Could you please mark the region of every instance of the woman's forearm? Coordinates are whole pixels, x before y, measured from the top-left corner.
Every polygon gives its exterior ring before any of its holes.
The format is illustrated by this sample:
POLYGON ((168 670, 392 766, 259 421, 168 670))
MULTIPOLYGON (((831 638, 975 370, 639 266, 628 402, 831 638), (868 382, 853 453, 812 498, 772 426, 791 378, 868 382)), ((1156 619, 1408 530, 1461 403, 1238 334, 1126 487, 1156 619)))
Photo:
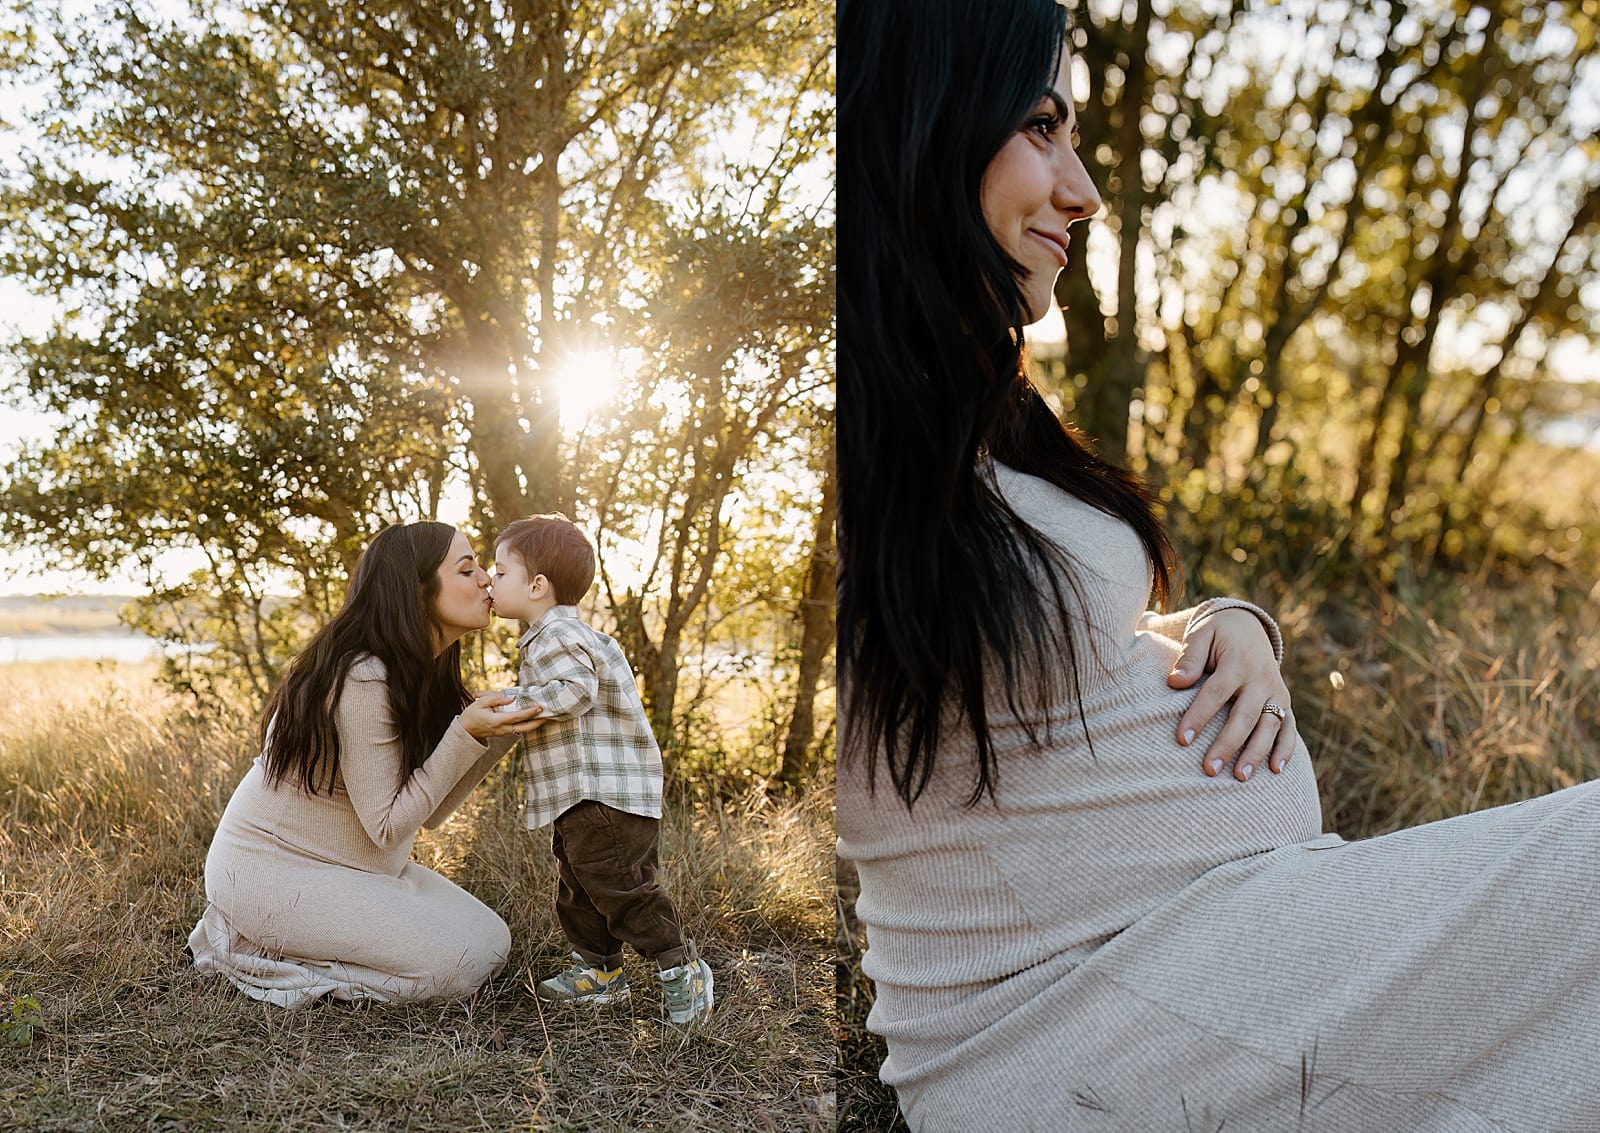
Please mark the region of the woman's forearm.
POLYGON ((1138 628, 1142 631, 1152 632, 1179 641, 1184 640, 1190 631, 1212 615, 1226 609, 1242 609, 1256 615, 1272 645, 1275 657, 1281 663, 1284 651, 1283 639, 1277 623, 1266 610, 1245 600, 1215 596, 1185 610, 1166 613, 1148 611, 1141 617, 1138 628))
POLYGON ((478 786, 492 769, 513 745, 518 736, 507 735, 487 738, 488 750, 459 780, 422 825, 428 829, 434 829, 443 824, 478 786))

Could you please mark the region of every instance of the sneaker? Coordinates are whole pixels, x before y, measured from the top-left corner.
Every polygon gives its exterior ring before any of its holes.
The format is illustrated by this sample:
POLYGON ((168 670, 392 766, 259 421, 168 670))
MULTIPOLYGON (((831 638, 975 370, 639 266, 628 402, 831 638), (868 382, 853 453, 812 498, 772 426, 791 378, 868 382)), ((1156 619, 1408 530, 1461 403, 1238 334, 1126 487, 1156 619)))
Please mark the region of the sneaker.
POLYGON ((658 975, 662 985, 663 1001, 669 1018, 673 1024, 688 1024, 710 1017, 714 1003, 714 980, 711 970, 704 960, 696 958, 692 962, 659 971, 658 975))
POLYGON ((627 1000, 630 994, 623 968, 602 969, 590 966, 579 954, 573 953, 574 964, 562 972, 537 984, 535 994, 541 1000, 556 1002, 583 1002, 599 1005, 627 1000))

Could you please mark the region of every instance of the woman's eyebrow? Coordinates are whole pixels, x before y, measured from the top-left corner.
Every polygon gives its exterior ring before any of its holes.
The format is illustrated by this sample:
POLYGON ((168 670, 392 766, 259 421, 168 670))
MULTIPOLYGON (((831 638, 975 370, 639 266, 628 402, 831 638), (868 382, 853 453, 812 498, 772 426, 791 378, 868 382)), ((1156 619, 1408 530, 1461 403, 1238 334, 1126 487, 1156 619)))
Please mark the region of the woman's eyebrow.
POLYGON ((476 557, 470 554, 466 554, 458 558, 457 563, 458 565, 463 562, 467 562, 476 563, 476 557))
POLYGON ((1042 97, 1051 101, 1058 116, 1063 122, 1071 118, 1071 106, 1054 88, 1047 88, 1042 97))

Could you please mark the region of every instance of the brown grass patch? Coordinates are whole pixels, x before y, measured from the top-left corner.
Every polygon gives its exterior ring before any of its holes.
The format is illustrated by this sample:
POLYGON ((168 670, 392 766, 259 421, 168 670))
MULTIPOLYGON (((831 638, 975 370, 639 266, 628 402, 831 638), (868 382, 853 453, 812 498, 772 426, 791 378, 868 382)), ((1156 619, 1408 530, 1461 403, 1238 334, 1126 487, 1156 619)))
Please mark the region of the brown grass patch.
POLYGON ((25 1036, 14 1021, 0 1040, 0 1110, 14 1127, 44 1130, 241 1129, 823 1130, 833 1128, 831 798, 825 788, 791 803, 751 794, 732 801, 669 801, 662 855, 667 882, 717 979, 718 1013, 689 1035, 659 1023, 656 982, 648 964, 630 955, 631 1004, 601 1013, 548 1010, 527 993, 525 982, 564 965, 567 951, 555 922, 548 836, 522 830, 509 777, 494 778, 449 825, 418 840, 416 857, 474 892, 507 919, 515 942, 508 968, 471 1000, 417 1005, 318 1006, 290 1013, 249 1001, 219 979, 198 977, 182 958, 184 940, 203 907, 201 868, 216 820, 253 754, 253 719, 197 718, 149 682, 153 668, 70 664, 0 667, 0 1023, 36 999, 40 1018, 25 1036))

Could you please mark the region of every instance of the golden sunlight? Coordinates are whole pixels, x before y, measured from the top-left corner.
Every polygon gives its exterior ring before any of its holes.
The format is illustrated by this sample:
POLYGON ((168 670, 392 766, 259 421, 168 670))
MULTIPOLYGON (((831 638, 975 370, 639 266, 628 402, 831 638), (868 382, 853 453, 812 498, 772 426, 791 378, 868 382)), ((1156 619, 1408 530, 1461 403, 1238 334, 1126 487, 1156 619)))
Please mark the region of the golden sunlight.
POLYGON ((604 350, 588 350, 571 353, 553 376, 554 391, 559 398, 561 421, 564 428, 582 429, 592 415, 612 400, 620 385, 619 361, 611 352, 604 350))

